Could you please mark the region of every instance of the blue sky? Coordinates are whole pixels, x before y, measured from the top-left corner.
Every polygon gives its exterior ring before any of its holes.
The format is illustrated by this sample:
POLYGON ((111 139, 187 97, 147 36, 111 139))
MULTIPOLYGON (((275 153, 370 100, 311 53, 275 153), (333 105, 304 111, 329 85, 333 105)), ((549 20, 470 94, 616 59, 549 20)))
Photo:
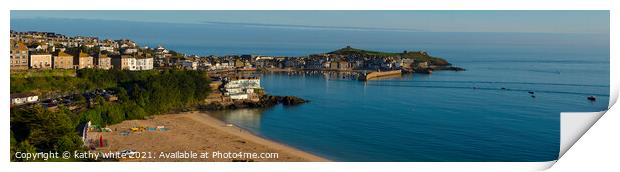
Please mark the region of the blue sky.
POLYGON ((379 29, 442 32, 516 32, 539 33, 596 33, 609 34, 609 11, 604 11, 11 11, 11 20, 34 18, 90 19, 99 20, 116 20, 146 22, 181 23, 211 23, 245 25, 264 27, 288 27, 300 29, 379 29))

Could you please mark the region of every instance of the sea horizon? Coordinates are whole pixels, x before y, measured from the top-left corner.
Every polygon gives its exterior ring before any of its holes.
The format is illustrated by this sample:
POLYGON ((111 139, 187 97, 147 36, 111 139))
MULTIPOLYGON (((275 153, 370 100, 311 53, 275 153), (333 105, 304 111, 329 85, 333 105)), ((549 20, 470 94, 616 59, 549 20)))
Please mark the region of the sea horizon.
MULTIPOLYGON (((173 50, 190 55, 206 56, 213 55, 220 56, 249 54, 271 56, 290 56, 294 57, 325 53, 348 46, 370 50, 391 52, 414 51, 428 51, 432 53, 442 49, 447 45, 467 47, 478 49, 484 46, 516 46, 512 49, 536 47, 543 45, 547 48, 569 50, 590 50, 594 53, 610 53, 596 49, 609 47, 609 33, 555 33, 533 32, 448 32, 381 30, 343 30, 326 28, 322 30, 310 30, 295 28, 262 28, 246 27, 242 25, 210 23, 193 23, 177 24, 173 26, 190 33, 176 33, 161 25, 170 23, 125 21, 117 20, 70 19, 50 18, 26 18, 24 19, 11 19, 11 30, 20 32, 37 31, 52 32, 69 36, 89 36, 115 40, 120 39, 128 39, 135 40, 141 46, 156 47, 160 45, 173 50), (266 41, 261 41, 260 38, 267 38, 274 36, 284 42, 266 41), (118 25, 128 25, 132 28, 117 28, 118 25), (315 38, 310 36, 318 33, 325 36, 315 38), (337 36, 332 39, 325 38, 343 33, 347 35, 337 36), (411 41, 401 40, 401 36, 411 38, 411 41), (571 43, 575 41, 586 41, 579 44, 571 43), (97 29, 112 27, 115 30, 103 29, 97 29), (250 36, 250 32, 260 34, 250 36), (62 27, 68 25, 81 27, 62 27), (148 30, 156 25, 155 30, 148 30), (386 38, 374 39, 382 36, 386 38), (229 32, 222 35, 221 32, 229 32)), ((545 51, 544 48, 537 51, 545 51)))

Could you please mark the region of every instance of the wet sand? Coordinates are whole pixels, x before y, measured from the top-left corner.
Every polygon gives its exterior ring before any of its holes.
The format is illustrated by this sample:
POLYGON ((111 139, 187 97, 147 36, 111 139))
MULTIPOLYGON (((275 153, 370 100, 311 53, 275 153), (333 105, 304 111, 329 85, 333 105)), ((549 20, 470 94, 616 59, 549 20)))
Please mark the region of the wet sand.
POLYGON ((265 161, 288 162, 313 161, 328 161, 327 159, 257 136, 247 131, 235 126, 228 126, 219 120, 200 112, 189 112, 187 113, 157 115, 150 119, 142 120, 130 120, 117 124, 108 126, 113 132, 89 132, 89 137, 97 141, 101 135, 105 141, 109 144, 96 150, 106 152, 111 151, 134 150, 137 152, 147 152, 142 154, 150 158, 119 159, 123 161, 209 161, 229 162, 234 160, 241 161, 265 161), (126 136, 121 135, 121 132, 130 130, 130 128, 139 126, 152 127, 163 126, 170 130, 164 131, 149 131, 131 132, 126 136), (237 157, 221 155, 217 157, 212 156, 215 151, 222 153, 232 152, 233 153, 255 153, 260 158, 254 158, 246 156, 237 156, 237 157), (198 158, 185 158, 181 157, 173 158, 165 157, 164 155, 170 156, 177 151, 183 153, 191 151, 198 154, 198 158), (200 157, 205 151, 210 158, 202 158, 200 157), (267 155, 266 153, 277 153, 277 159, 274 154, 267 155), (271 158, 264 158, 268 156, 271 158))

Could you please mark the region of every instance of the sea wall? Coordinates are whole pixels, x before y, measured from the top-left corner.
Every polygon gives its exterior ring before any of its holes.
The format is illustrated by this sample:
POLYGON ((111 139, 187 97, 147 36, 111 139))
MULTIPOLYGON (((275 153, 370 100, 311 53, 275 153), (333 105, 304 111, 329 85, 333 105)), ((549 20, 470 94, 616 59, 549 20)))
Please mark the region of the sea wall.
POLYGON ((401 70, 393 70, 389 71, 379 71, 371 72, 367 74, 360 79, 364 80, 368 80, 379 77, 388 76, 397 75, 401 75, 401 70))

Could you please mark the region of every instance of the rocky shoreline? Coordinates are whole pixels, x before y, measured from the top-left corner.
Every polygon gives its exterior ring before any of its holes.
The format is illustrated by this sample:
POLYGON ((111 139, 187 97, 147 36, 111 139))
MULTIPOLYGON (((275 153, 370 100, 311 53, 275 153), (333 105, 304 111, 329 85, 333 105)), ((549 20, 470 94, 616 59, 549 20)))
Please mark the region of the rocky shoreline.
POLYGON ((418 68, 411 70, 405 72, 414 73, 431 74, 433 71, 454 71, 456 72, 461 71, 465 71, 466 69, 459 67, 448 65, 446 66, 435 66, 424 68, 418 68))
POLYGON ((465 69, 460 67, 452 66, 439 66, 431 69, 436 70, 442 70, 457 71, 465 71, 465 69))
POLYGON ((259 101, 247 101, 249 100, 241 101, 235 101, 229 104, 224 104, 215 102, 203 105, 199 105, 199 110, 229 110, 233 109, 252 108, 266 108, 274 106, 278 104, 282 104, 285 106, 292 106, 299 105, 310 101, 294 96, 282 96, 266 95, 262 95, 259 101))

